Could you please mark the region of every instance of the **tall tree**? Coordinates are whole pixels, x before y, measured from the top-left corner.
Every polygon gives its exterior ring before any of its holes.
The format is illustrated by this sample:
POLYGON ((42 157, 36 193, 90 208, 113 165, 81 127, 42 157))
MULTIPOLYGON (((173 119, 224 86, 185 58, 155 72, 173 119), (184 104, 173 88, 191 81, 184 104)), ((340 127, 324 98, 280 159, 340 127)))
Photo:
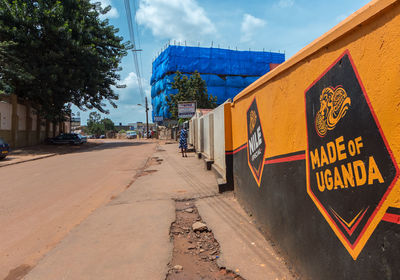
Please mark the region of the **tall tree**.
POLYGON ((36 109, 44 116, 51 120, 61 120, 69 111, 71 103, 82 109, 97 109, 101 112, 106 113, 104 101, 108 101, 112 106, 116 107, 115 102, 118 98, 112 87, 118 86, 119 74, 119 63, 129 48, 128 44, 122 42, 124 38, 117 36, 118 29, 109 24, 108 20, 100 20, 99 15, 107 13, 111 7, 102 9, 99 2, 94 4, 87 0, 1 0, 0 5, 0 43, 4 46, 0 48, 0 88, 4 92, 12 92, 22 99, 29 100, 36 109))
POLYGON ((114 122, 111 119, 107 118, 103 118, 101 121, 104 126, 106 132, 115 131, 115 126, 114 122))
POLYGON ((101 120, 101 116, 99 113, 95 112, 91 112, 89 115, 89 118, 87 122, 87 129, 89 133, 98 136, 103 135, 105 132, 105 127, 101 120))
POLYGON ((178 94, 170 94, 168 101, 169 110, 171 114, 172 119, 178 119, 178 103, 181 101, 197 101, 197 108, 210 109, 217 107, 217 98, 208 93, 205 81, 201 78, 200 74, 196 70, 189 78, 178 71, 177 71, 172 84, 172 88, 178 90, 178 94))

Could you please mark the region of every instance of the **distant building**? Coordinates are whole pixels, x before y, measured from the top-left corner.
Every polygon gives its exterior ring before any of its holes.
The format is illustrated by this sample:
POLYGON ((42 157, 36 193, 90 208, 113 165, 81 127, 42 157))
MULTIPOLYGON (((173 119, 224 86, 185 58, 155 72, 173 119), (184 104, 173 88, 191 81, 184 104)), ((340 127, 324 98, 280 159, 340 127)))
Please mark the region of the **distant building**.
POLYGON ((79 117, 72 117, 70 121, 71 128, 71 132, 76 133, 81 133, 82 129, 81 124, 81 118, 79 117))
POLYGON ((234 97, 241 91, 260 77, 279 65, 285 61, 285 55, 281 53, 253 51, 242 51, 214 48, 191 47, 170 45, 154 60, 152 68, 151 87, 153 122, 160 122, 168 120, 170 116, 167 100, 168 96, 177 92, 170 87, 177 70, 186 75, 191 75, 197 70, 205 81, 207 85, 208 93, 217 97, 217 103, 221 104, 230 98, 234 97))
MULTIPOLYGON (((128 130, 134 130, 138 132, 144 132, 146 129, 146 123, 141 122, 137 122, 135 123, 128 123, 128 130)), ((156 124, 152 123, 149 123, 149 130, 153 131, 156 130, 156 124)))

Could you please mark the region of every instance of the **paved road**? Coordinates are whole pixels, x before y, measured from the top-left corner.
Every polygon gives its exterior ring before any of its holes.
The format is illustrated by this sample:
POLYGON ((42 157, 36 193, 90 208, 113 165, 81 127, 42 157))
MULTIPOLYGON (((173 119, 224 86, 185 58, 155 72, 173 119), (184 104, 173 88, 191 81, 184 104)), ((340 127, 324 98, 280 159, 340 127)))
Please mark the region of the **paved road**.
POLYGON ((126 141, 110 141, 91 150, 78 153, 57 156, 45 159, 0 168, 0 279, 17 279, 37 263, 39 259, 53 248, 75 227, 88 217, 93 211, 106 203, 123 191, 134 180, 136 172, 141 170, 150 156, 154 153, 156 145, 154 142, 126 141))

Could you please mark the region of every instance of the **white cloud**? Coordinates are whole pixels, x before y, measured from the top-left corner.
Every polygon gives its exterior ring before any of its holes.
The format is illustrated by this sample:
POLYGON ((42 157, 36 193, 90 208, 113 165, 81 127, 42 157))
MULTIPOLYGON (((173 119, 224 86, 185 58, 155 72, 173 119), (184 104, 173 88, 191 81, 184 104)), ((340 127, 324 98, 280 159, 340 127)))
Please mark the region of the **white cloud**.
MULTIPOLYGON (((124 88, 116 89, 116 91, 119 95, 119 102, 117 103, 123 103, 127 105, 132 105, 136 106, 137 104, 142 103, 144 102, 141 97, 139 88, 138 79, 136 73, 132 72, 130 72, 121 82, 121 84, 123 84, 127 86, 124 88)), ((142 86, 144 93, 148 98, 148 99, 150 103, 150 88, 149 84, 146 80, 142 78, 141 81, 142 86)))
POLYGON ((296 0, 281 0, 278 2, 278 6, 281 8, 289 8, 293 6, 295 1, 296 0))
POLYGON ((215 34, 216 32, 215 26, 207 16, 203 8, 199 6, 196 0, 141 0, 139 8, 136 14, 136 18, 138 23, 150 29, 154 36, 164 39, 181 40, 196 40, 205 35, 215 34))
POLYGON ((240 41, 243 42, 250 42, 257 31, 258 30, 266 25, 266 21, 263 20, 259 18, 257 18, 249 14, 244 14, 243 20, 241 24, 241 37, 240 41))
MULTIPOLYGON (((142 100, 139 89, 137 76, 135 72, 131 72, 119 83, 127 86, 124 88, 114 88, 115 92, 119 95, 119 99, 116 103, 118 106, 118 108, 114 108, 111 106, 107 105, 106 109, 110 111, 110 114, 102 114, 102 118, 104 117, 111 118, 116 125, 120 123, 127 124, 128 122, 145 121, 145 111, 144 106, 139 106, 138 104, 144 105, 144 100, 142 100)), ((152 113, 150 87, 148 81, 142 78, 142 83, 145 96, 147 96, 149 104, 149 120, 151 123, 152 119, 151 120, 152 113)), ((82 123, 86 123, 86 122, 91 111, 87 110, 88 111, 80 111, 81 115, 82 123)), ((79 111, 78 108, 74 108, 74 112, 79 111)))
POLYGON ((113 6, 111 0, 93 0, 90 2, 94 3, 99 2, 101 3, 101 7, 104 8, 110 5, 112 7, 111 9, 107 14, 103 15, 100 16, 101 19, 108 18, 108 19, 113 18, 118 18, 119 16, 118 10, 114 7, 113 6))

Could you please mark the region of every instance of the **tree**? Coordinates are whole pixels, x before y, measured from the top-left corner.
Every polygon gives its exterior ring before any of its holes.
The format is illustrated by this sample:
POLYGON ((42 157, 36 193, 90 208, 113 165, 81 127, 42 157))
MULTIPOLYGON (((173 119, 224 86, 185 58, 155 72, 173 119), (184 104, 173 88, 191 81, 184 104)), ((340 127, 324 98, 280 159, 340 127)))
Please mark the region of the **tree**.
POLYGON ((91 112, 89 115, 89 119, 87 122, 87 128, 90 134, 92 134, 98 136, 102 135, 105 133, 105 129, 104 124, 101 120, 101 116, 99 113, 95 112, 91 112))
POLYGON ((101 121, 104 126, 106 132, 115 131, 115 125, 111 119, 107 118, 103 118, 101 121))
POLYGON ((87 122, 87 129, 88 133, 98 136, 105 134, 107 132, 111 132, 115 131, 115 125, 111 119, 107 118, 105 118, 101 119, 101 115, 96 112, 92 112, 89 114, 89 118, 87 122))
POLYGON ((42 116, 54 121, 62 120, 69 113, 71 103, 82 109, 96 109, 103 113, 107 113, 104 101, 108 101, 112 106, 117 107, 114 101, 118 100, 118 96, 112 88, 117 87, 120 76, 116 73, 120 70, 119 63, 130 47, 127 43, 122 42, 123 38, 116 35, 119 30, 108 24, 108 20, 100 20, 99 15, 107 13, 112 7, 101 8, 100 3, 93 4, 88 0, 1 0, 0 5, 0 72, 0 88, 2 92, 14 93, 21 99, 30 101, 32 105, 42 116))
POLYGON ((196 101, 198 108, 208 109, 212 109, 217 107, 217 98, 208 93, 205 81, 201 77, 197 71, 189 78, 178 71, 177 71, 172 84, 172 88, 178 90, 178 94, 170 94, 168 101, 169 110, 171 114, 171 118, 176 120, 178 117, 178 103, 181 101, 196 101))
POLYGON ((16 54, 13 48, 16 44, 10 41, 5 41, 0 43, 0 94, 6 94, 8 95, 12 93, 12 88, 5 82, 5 77, 11 78, 15 80, 20 79, 27 81, 34 79, 30 74, 25 72, 20 65, 23 63, 18 59, 16 54))

